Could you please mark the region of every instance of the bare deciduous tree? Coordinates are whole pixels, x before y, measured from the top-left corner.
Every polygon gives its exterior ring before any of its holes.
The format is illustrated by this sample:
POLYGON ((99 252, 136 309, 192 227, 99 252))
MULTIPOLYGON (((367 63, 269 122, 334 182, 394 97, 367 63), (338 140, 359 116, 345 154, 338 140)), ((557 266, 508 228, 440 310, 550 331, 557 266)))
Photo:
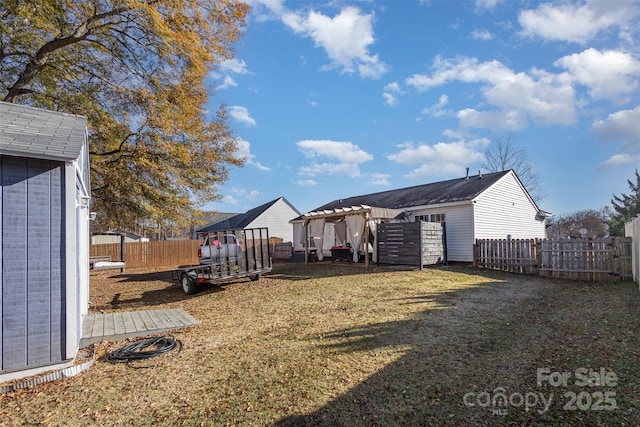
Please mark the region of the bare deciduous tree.
POLYGON ((527 152, 524 148, 517 146, 512 135, 497 140, 485 151, 485 160, 480 166, 490 172, 496 172, 513 169, 524 186, 536 203, 538 203, 544 199, 544 195, 540 178, 536 171, 535 164, 531 161, 527 152))

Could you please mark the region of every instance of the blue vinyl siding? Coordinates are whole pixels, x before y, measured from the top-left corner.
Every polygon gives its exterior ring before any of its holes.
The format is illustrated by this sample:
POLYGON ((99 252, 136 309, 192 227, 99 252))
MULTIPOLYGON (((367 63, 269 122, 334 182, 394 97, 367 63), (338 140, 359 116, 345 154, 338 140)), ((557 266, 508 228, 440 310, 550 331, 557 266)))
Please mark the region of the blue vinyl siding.
POLYGON ((1 241, 2 255, 1 305, 2 327, 0 338, 1 371, 7 371, 34 367, 64 361, 64 323, 66 318, 64 303, 64 263, 65 241, 63 212, 64 206, 64 162, 5 156, 1 156, 0 161, 0 174, 2 182, 2 237, 1 241))

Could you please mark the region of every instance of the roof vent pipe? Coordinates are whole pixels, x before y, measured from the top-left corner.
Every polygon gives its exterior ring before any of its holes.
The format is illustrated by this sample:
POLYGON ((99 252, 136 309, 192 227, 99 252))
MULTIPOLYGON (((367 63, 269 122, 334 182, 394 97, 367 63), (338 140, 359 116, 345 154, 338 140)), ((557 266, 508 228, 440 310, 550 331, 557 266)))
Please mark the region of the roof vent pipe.
POLYGON ((465 179, 467 179, 468 181, 469 177, 469 167, 466 167, 466 175, 465 179))
POLYGON ((479 178, 482 179, 483 175, 482 177, 482 173, 480 169, 479 172, 479 178))

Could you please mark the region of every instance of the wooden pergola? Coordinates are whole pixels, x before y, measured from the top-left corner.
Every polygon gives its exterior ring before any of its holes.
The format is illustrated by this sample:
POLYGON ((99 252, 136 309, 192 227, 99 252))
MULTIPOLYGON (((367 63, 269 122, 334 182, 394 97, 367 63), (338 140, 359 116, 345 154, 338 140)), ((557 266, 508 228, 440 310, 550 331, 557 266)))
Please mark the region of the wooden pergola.
MULTIPOLYGON (((303 215, 303 223, 305 264, 308 263, 309 248, 308 241, 308 226, 311 221, 317 219, 323 219, 327 222, 335 223, 344 220, 347 216, 354 215, 361 215, 364 219, 364 227, 362 231, 364 238, 364 248, 368 249, 369 245, 370 223, 371 220, 380 221, 389 221, 402 215, 404 211, 400 209, 394 209, 378 207, 374 207, 366 205, 358 205, 331 209, 314 211, 308 212, 303 215)), ((365 267, 369 267, 369 257, 365 254, 365 267)))

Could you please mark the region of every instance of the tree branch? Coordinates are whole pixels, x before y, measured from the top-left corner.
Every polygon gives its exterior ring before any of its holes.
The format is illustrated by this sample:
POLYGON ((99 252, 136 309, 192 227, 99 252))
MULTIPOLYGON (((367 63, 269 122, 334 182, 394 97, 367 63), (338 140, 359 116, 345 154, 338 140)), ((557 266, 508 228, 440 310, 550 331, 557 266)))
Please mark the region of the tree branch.
MULTIPOLYGON (((113 25, 113 23, 106 23, 100 24, 100 21, 133 10, 134 6, 123 8, 116 8, 100 14, 95 14, 79 24, 71 35, 64 37, 57 37, 43 45, 30 60, 12 87, 11 86, 3 100, 6 102, 15 102, 16 98, 19 96, 38 74, 47 62, 51 54, 58 50, 83 41, 96 29, 113 25)), ((157 1, 150 1, 149 4, 155 3, 157 1)))
POLYGON ((122 152, 122 149, 126 142, 132 137, 136 135, 136 133, 129 133, 120 143, 118 148, 117 149, 106 152, 101 152, 103 153, 93 151, 89 151, 89 154, 97 156, 107 156, 117 154, 122 152))

